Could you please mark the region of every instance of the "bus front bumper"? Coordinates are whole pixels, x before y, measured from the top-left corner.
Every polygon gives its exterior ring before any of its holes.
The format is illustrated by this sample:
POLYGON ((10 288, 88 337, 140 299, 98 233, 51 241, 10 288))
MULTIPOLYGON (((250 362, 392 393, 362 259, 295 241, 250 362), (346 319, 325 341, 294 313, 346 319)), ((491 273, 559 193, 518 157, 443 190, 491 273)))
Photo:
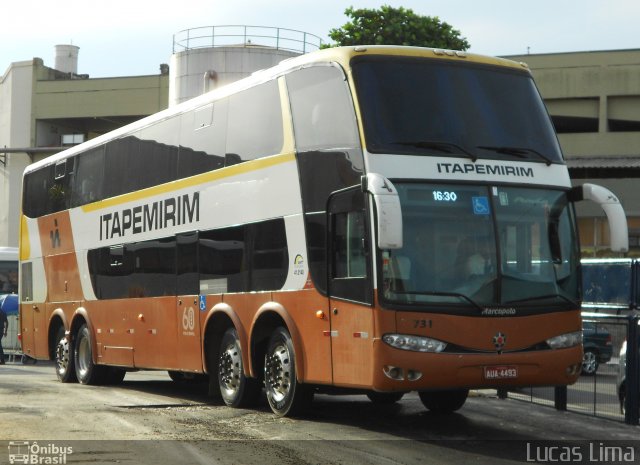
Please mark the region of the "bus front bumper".
POLYGON ((378 391, 407 391, 437 389, 475 388, 501 388, 531 386, 557 386, 573 384, 578 378, 580 374, 582 358, 582 346, 576 346, 563 349, 505 353, 424 353, 395 349, 378 340, 374 345, 376 364, 373 375, 373 388, 378 391))

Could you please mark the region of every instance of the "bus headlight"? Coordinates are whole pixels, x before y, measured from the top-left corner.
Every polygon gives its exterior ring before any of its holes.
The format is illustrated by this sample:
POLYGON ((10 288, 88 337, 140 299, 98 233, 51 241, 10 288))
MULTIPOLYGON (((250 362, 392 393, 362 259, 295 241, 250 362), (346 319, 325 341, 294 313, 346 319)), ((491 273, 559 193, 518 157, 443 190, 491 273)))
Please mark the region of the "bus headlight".
POLYGON ((552 349, 558 349, 567 348, 571 347, 576 346, 582 343, 582 331, 577 331, 575 332, 567 333, 547 339, 546 342, 552 349))
POLYGON ((395 348, 403 350, 422 352, 429 352, 434 353, 441 352, 446 348, 447 344, 438 340, 430 338, 411 335, 393 334, 385 334, 382 339, 385 343, 395 348))

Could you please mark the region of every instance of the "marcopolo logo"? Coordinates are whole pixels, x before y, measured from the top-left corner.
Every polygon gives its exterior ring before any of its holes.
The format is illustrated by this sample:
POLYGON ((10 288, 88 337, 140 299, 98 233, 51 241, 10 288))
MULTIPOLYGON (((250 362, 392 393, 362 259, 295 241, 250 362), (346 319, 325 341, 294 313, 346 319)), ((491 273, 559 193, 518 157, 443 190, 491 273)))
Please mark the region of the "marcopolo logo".
POLYGON ((70 446, 60 446, 51 443, 43 444, 38 444, 37 442, 21 441, 10 441, 8 445, 9 455, 9 464, 67 464, 67 457, 73 453, 73 448, 70 446))

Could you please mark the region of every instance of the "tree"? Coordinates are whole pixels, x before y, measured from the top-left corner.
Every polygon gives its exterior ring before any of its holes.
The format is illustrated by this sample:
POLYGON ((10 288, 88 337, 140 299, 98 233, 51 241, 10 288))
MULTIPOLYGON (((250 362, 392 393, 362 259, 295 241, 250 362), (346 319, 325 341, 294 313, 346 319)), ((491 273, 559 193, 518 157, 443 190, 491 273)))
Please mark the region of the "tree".
POLYGON ((384 4, 380 9, 355 9, 351 6, 345 10, 345 15, 351 18, 351 21, 339 28, 331 29, 329 36, 338 46, 361 45, 404 45, 451 49, 456 50, 467 50, 470 46, 466 39, 460 36, 460 32, 447 23, 440 21, 439 17, 422 16, 402 7, 396 8, 384 4))

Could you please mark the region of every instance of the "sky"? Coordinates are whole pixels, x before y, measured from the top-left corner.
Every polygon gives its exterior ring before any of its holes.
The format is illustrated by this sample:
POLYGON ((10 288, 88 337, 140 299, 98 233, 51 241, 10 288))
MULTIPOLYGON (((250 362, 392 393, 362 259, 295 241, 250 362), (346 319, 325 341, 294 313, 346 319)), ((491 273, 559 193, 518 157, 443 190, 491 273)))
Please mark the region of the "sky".
POLYGON ((98 77, 159 74, 159 64, 170 62, 174 34, 184 30, 203 26, 224 25, 251 25, 294 29, 317 35, 329 43, 328 32, 349 22, 343 11, 350 6, 357 8, 377 8, 384 5, 409 8, 419 15, 434 16, 454 27, 471 45, 469 52, 498 56, 599 50, 640 49, 640 3, 636 0, 404 0, 180 0, 173 2, 153 0, 108 0, 101 2, 86 0, 11 0, 2 2, 1 13, 3 26, 0 30, 0 78, 13 62, 42 58, 47 66, 53 67, 55 60, 55 45, 72 44, 79 47, 78 73, 98 77))

